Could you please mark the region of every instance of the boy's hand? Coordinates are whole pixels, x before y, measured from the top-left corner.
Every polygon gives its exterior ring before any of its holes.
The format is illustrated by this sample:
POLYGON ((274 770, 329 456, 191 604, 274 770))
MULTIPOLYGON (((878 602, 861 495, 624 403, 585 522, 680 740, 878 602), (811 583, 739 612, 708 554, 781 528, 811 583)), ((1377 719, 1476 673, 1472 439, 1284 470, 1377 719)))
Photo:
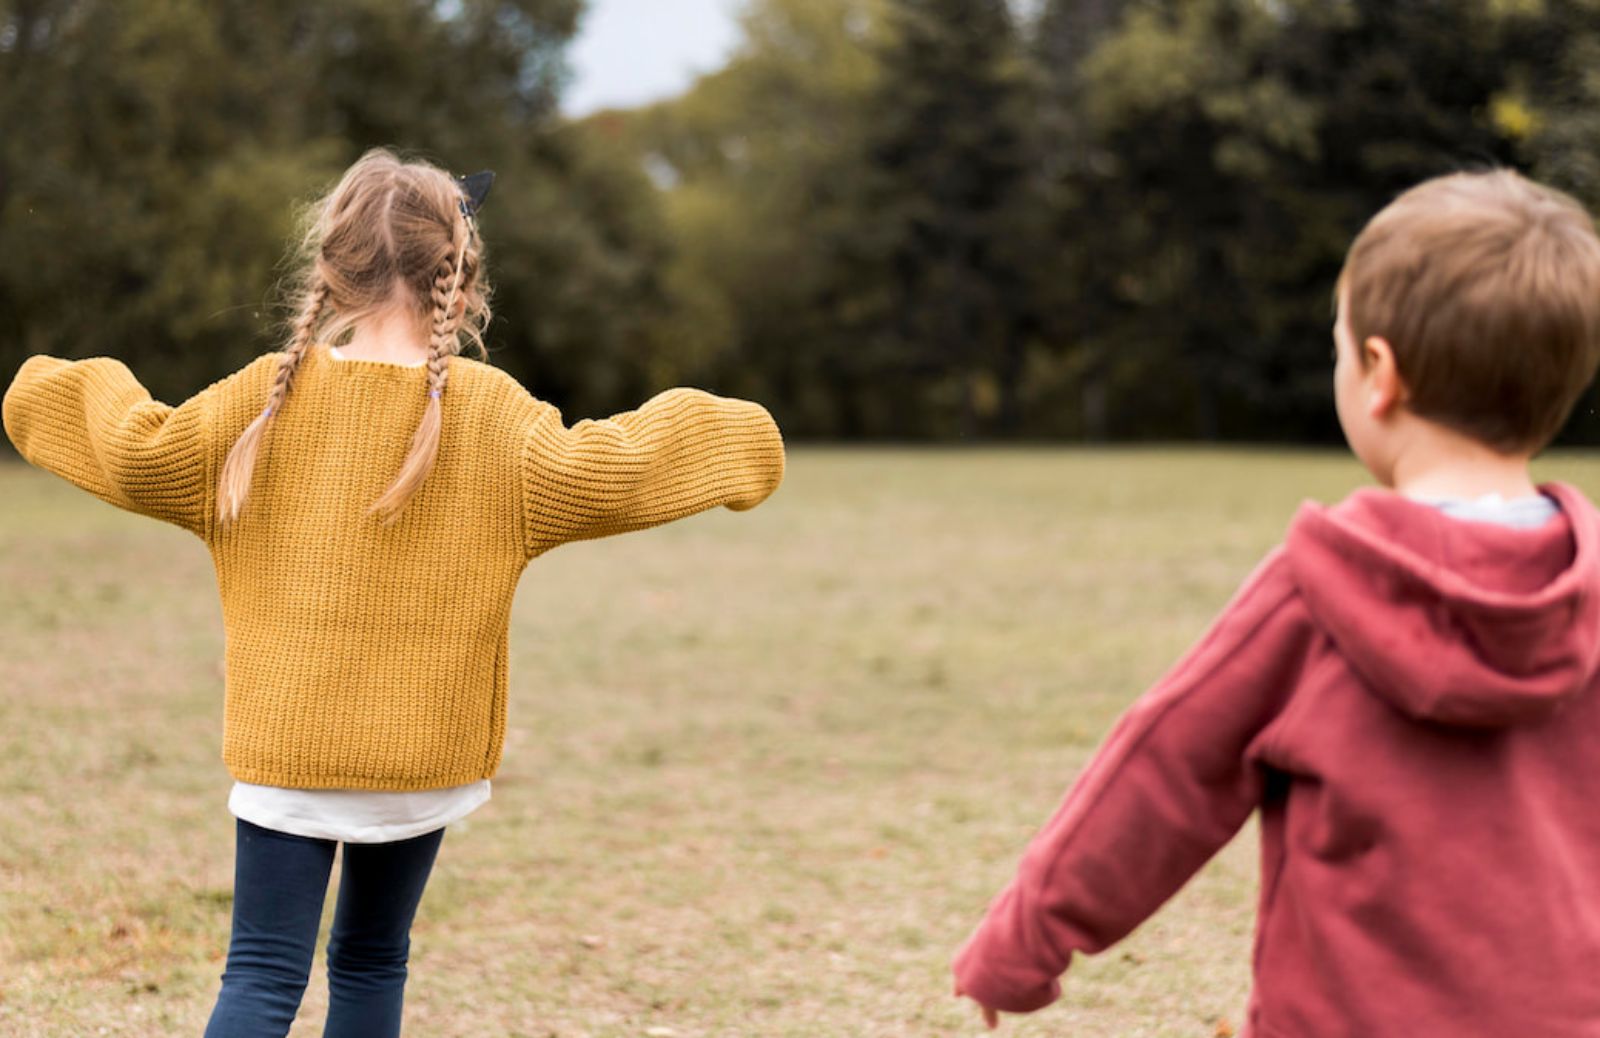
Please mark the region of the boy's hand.
MULTIPOLYGON (((999 1022, 999 1015, 998 1011, 973 999, 980 1009, 984 1023, 990 1030, 997 1029, 999 1022)), ((954 988, 954 993, 957 998, 968 997, 957 982, 954 988)))

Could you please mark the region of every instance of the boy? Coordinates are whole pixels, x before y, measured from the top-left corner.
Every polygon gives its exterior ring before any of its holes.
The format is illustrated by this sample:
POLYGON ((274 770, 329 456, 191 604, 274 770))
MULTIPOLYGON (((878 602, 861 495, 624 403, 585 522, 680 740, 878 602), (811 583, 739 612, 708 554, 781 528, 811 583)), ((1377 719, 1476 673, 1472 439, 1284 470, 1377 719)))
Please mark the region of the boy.
POLYGON ((1353 243, 1339 283, 1334 382, 1338 416, 1352 449, 1385 489, 1364 488, 1331 510, 1308 504, 1201 642, 1120 720, 955 960, 956 994, 974 998, 991 1028, 1001 1012, 1031 1012, 1054 1001, 1071 954, 1103 951, 1151 914, 1236 833, 1253 811, 1261 811, 1261 877, 1248 1038, 1597 1037, 1600 1025, 1600 513, 1572 486, 1531 484, 1527 464, 1558 432, 1600 361, 1600 244, 1593 221, 1574 200, 1507 171, 1446 176, 1413 188, 1376 216, 1353 243))

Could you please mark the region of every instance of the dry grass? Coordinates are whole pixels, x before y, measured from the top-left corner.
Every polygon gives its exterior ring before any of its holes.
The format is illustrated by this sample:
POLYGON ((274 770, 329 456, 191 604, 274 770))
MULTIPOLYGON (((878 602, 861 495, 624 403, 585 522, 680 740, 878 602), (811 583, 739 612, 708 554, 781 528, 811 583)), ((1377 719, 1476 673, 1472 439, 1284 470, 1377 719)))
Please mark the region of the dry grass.
MULTIPOLYGON (((1362 480, 1354 464, 1331 453, 1028 452, 798 451, 781 494, 752 515, 715 514, 647 534, 563 548, 531 566, 514 613, 512 732, 492 803, 448 834, 415 930, 407 1033, 431 1036, 633 1036, 664 1027, 680 1037, 977 1034, 974 1015, 948 996, 947 959, 1118 712, 1192 642, 1305 497, 1336 498, 1362 480)), ((197 1036, 211 1007, 227 935, 233 846, 220 744, 220 615, 205 549, 186 534, 113 510, 34 470, 0 465, 0 584, 9 589, 0 668, 0 1034, 197 1036)), ((1123 946, 1073 966, 1062 1004, 1030 1020, 1007 1018, 1006 1033, 1208 1037, 1238 1018, 1246 995, 1256 869, 1248 831, 1123 946)), ((1600 495, 1600 459, 1567 456, 1542 468, 1600 495)), ((318 1035, 326 987, 317 976, 294 1035, 318 1035)))

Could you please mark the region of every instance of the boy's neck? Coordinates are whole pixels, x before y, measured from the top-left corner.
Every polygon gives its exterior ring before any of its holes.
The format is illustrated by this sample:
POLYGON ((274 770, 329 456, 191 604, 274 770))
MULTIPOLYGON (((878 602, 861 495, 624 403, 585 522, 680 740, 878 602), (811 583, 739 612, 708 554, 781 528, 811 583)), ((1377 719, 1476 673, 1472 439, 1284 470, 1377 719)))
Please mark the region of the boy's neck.
POLYGON ((1507 499, 1532 496, 1538 493, 1529 471, 1531 453, 1504 454, 1470 437, 1430 422, 1417 421, 1393 459, 1387 482, 1395 491, 1408 497, 1436 499, 1473 499, 1495 494, 1507 499))

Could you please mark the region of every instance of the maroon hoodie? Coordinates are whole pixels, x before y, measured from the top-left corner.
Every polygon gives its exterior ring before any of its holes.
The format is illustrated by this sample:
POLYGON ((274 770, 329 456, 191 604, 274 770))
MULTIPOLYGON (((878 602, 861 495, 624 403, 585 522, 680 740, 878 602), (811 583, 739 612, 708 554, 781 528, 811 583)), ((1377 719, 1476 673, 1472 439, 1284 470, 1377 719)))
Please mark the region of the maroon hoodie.
POLYGON ((1199 644, 1118 722, 954 962, 960 989, 991 1008, 1024 1013, 1051 1003, 1073 952, 1096 953, 1122 938, 1163 903, 1259 809, 1262 875, 1247 1034, 1252 1038, 1597 1038, 1600 1024, 1600 515, 1578 490, 1555 483, 1541 488, 1561 508, 1561 517, 1531 531, 1457 519, 1387 491, 1361 490, 1335 509, 1304 505, 1281 548, 1269 555, 1199 644))

